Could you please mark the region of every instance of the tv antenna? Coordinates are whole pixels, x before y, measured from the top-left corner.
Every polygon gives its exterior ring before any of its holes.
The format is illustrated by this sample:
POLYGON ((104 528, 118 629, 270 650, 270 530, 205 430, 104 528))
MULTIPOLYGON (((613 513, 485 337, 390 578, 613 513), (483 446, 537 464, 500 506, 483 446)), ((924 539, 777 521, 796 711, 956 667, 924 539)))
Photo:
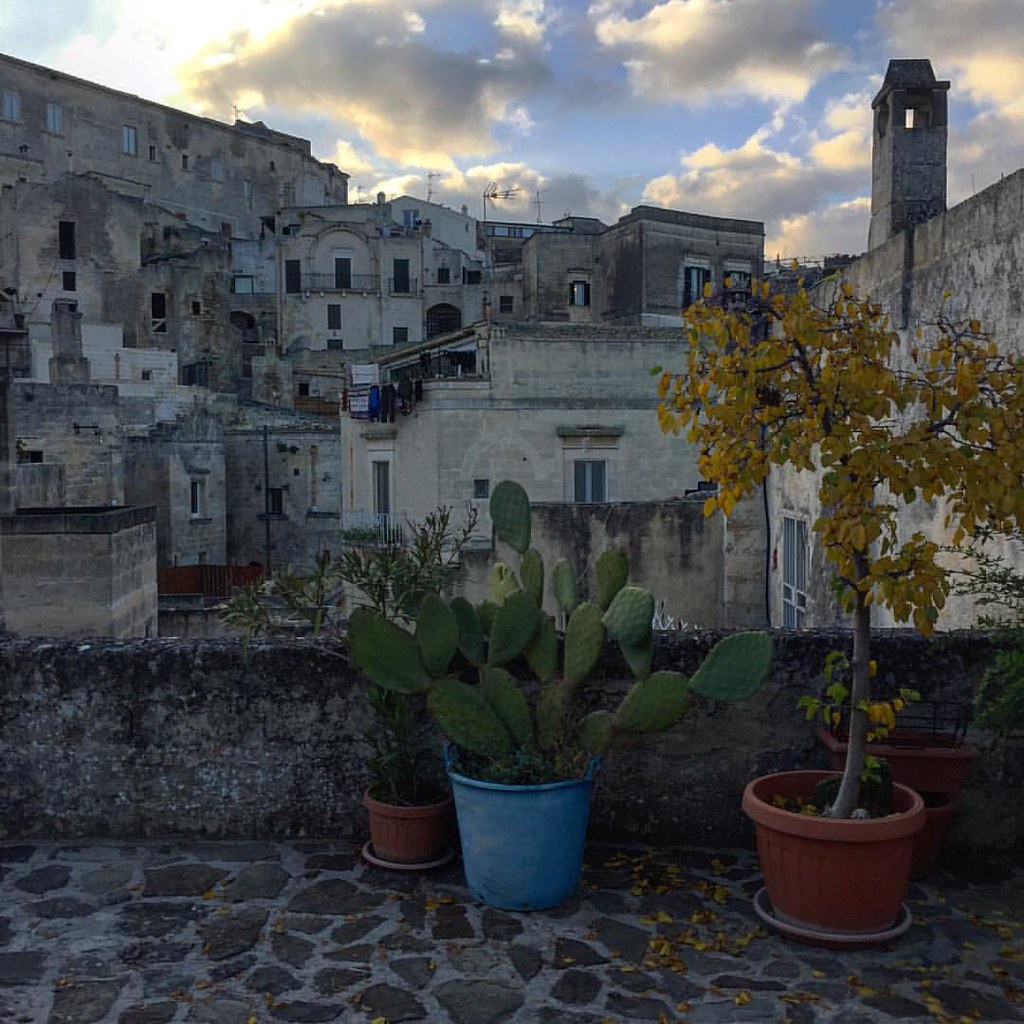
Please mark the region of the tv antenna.
POLYGON ((433 187, 434 182, 439 180, 442 176, 440 172, 429 172, 427 176, 428 184, 426 201, 430 202, 432 201, 433 187))
POLYGON ((536 222, 539 226, 542 222, 541 217, 541 212, 542 204, 541 195, 549 190, 543 189, 538 188, 535 193, 535 197, 534 204, 537 210, 537 220, 536 222))
POLYGON ((487 219, 487 203, 489 199, 493 207, 494 200, 502 200, 514 197, 521 192, 521 188, 517 186, 503 189, 499 188, 497 182, 491 180, 486 187, 482 195, 483 203, 483 222, 486 223, 487 219))

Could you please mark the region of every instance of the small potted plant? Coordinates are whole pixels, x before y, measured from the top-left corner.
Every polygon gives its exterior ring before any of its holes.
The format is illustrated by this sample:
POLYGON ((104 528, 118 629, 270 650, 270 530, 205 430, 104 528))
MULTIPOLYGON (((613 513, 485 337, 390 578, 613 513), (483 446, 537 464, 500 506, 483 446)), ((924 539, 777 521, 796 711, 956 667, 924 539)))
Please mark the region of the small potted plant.
POLYGON ((684 713, 694 692, 720 700, 738 700, 756 691, 770 671, 773 644, 765 633, 738 633, 719 643, 692 679, 670 671, 652 672, 654 598, 648 591, 628 584, 628 561, 618 550, 605 551, 595 564, 596 602, 578 600, 575 571, 564 558, 553 566, 550 580, 559 610, 569 618, 560 638, 553 617, 542 612, 546 572, 540 554, 531 547, 531 514, 527 493, 515 482, 503 481, 493 491, 489 509, 496 535, 520 555, 518 572, 500 563, 492 573, 492 599, 475 606, 460 596, 449 602, 433 594, 423 598, 412 632, 368 608, 355 611, 350 620, 349 645, 354 659, 377 686, 402 693, 427 693, 427 706, 451 744, 447 768, 454 792, 467 882, 475 897, 493 906, 521 910, 549 908, 569 898, 578 886, 594 774, 602 754, 618 739, 668 728, 684 713), (637 681, 614 711, 595 710, 575 721, 574 710, 586 681, 604 652, 607 637, 614 639, 637 681))
POLYGON ((1002 354, 976 321, 955 322, 943 317, 904 342, 877 303, 857 298, 845 282, 820 306, 805 289, 773 294, 766 283, 754 282, 744 309, 699 302, 687 310, 688 346, 685 373, 659 372, 660 420, 663 430, 685 433, 697 445, 700 474, 719 486, 704 508, 729 514, 740 499, 764 483, 773 465, 811 475, 811 487, 821 511, 812 526, 853 624, 848 742, 842 778, 827 808, 814 815, 792 813, 786 806, 793 801, 809 804, 821 773, 784 773, 751 782, 742 805, 755 822, 768 897, 759 894, 758 907, 767 921, 795 936, 855 946, 886 939, 910 922, 901 900, 911 866, 914 835, 924 824, 924 806, 916 792, 894 784, 892 813, 872 818, 861 805, 868 735, 884 701, 872 695, 871 605, 885 605, 897 621, 909 621, 930 636, 951 585, 937 542, 906 526, 905 510, 918 502, 941 501, 954 546, 985 528, 1001 533, 1017 527, 1024 509, 1024 450, 1017 427, 1024 415, 1024 363, 1002 354))
MULTIPOLYGON (((310 575, 286 571, 243 590, 228 604, 223 617, 230 624, 244 627, 250 636, 285 633, 284 621, 300 621, 308 639, 334 651, 331 643, 343 631, 342 611, 346 605, 345 584, 353 589, 357 607, 367 607, 388 621, 407 622, 414 618, 421 602, 450 584, 458 572, 461 554, 476 527, 477 512, 471 507, 461 528, 454 525, 452 508, 440 507, 419 522, 406 524, 407 544, 348 545, 334 558, 321 552, 310 575)), ((427 869, 447 862, 455 855, 451 840, 451 796, 447 778, 440 766, 440 738, 414 697, 372 686, 367 690, 375 722, 365 735, 372 751, 368 764, 370 783, 362 799, 368 813, 370 836, 363 849, 364 858, 375 865, 400 870, 427 869)))

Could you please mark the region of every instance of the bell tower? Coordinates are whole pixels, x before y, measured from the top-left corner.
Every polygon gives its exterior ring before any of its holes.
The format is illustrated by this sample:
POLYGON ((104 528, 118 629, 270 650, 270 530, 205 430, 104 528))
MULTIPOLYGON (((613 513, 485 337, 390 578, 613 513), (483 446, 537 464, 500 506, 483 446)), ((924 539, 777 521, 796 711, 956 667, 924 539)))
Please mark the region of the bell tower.
POLYGON ((931 219, 946 210, 947 93, 951 82, 936 80, 929 59, 895 59, 890 61, 882 86, 873 101, 872 196, 868 248, 873 249, 904 229, 931 219))

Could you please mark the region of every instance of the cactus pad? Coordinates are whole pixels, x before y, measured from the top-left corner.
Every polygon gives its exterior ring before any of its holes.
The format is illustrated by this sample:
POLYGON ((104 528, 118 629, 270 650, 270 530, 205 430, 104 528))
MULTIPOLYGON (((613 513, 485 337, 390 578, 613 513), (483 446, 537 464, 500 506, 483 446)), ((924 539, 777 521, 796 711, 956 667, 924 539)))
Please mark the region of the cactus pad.
POLYGON ((653 637, 648 637, 645 643, 634 645, 620 644, 620 650, 632 673, 639 679, 645 678, 650 674, 653 661, 653 652, 654 648, 653 637))
POLYGON ((597 602, 600 608, 604 610, 608 608, 614 598, 627 582, 629 570, 629 563, 626 554, 619 549, 612 548, 606 550, 599 556, 595 565, 595 571, 597 590, 597 602))
POLYGON ((669 727, 684 713, 690 701, 690 692, 687 677, 675 672, 657 672, 636 683, 623 700, 614 717, 613 728, 618 731, 633 733, 641 733, 661 730, 669 727))
POLYGON ((552 586, 556 602, 560 610, 569 613, 573 612, 579 602, 576 581, 576 574, 567 559, 562 558, 555 563, 552 569, 552 586))
POLYGON ((373 682, 385 689, 406 693, 421 692, 429 684, 429 675, 421 660, 419 648, 413 636, 378 614, 366 608, 356 608, 349 619, 348 648, 357 665, 373 682))
POLYGON ((504 480, 495 487, 491 494, 489 508, 492 523, 498 538, 522 555, 529 549, 531 534, 531 513, 529 499, 523 487, 514 481, 504 480))
POLYGON ((536 633, 524 652, 533 672, 540 681, 549 682, 559 675, 559 646, 557 634, 553 622, 549 617, 543 616, 536 633))
POLYGON ((428 708, 447 737, 463 749, 488 757, 496 757, 512 753, 516 746, 510 733, 479 687, 470 685, 452 677, 446 677, 435 684, 428 693, 428 708))
POLYGON ((476 665, 484 664, 486 657, 486 653, 481 622, 477 611, 469 601, 463 597, 455 597, 449 606, 456 620, 458 628, 458 648, 467 660, 476 665))
POLYGON ((526 590, 518 590, 509 596, 505 603, 499 607, 495 616, 491 632, 488 660, 489 665, 504 665, 523 653, 536 631, 541 618, 539 608, 531 595, 526 590))
POLYGON ((537 741, 541 748, 550 749, 556 747, 563 739, 563 712, 562 687, 556 681, 543 685, 538 696, 535 711, 537 741))
POLYGON ((580 722, 577 728, 577 736, 581 749, 590 756, 602 754, 606 751, 611 741, 613 733, 613 716, 605 710, 598 710, 587 715, 580 722))
POLYGON ((483 667, 480 672, 480 688, 484 696, 503 723, 519 748, 527 748, 533 746, 534 734, 533 718, 523 691, 508 672, 501 668, 483 667))
POLYGON ((416 624, 415 637, 423 664, 432 677, 437 678, 446 674, 450 662, 458 647, 459 635, 459 627, 456 617, 446 602, 437 595, 432 593, 426 595, 421 604, 416 624))
POLYGON ((601 619, 600 609, 592 603, 586 602, 578 606, 571 616, 565 633, 564 650, 564 678, 571 687, 577 687, 593 670, 599 660, 605 644, 605 631, 601 619))
POLYGON ((634 586, 625 586, 618 590, 603 617, 604 624, 610 636, 624 645, 633 647, 641 645, 648 641, 652 634, 652 622, 655 605, 654 598, 650 591, 634 586))
POLYGON ((530 548, 521 558, 519 572, 522 588, 531 593, 539 608, 543 605, 544 585, 544 564, 541 556, 536 549, 530 548))
POLYGON ((773 656, 773 645, 770 636, 764 632, 749 631, 728 635, 714 647, 691 679, 691 688, 703 696, 722 701, 733 701, 747 698, 758 690, 771 671, 773 656))
POLYGON ((496 604, 501 605, 513 593, 522 588, 519 579, 514 571, 506 563, 498 562, 492 567, 489 577, 489 588, 492 598, 496 604))
POLYGON ((482 630, 485 637, 490 635, 493 628, 493 624, 498 610, 498 605, 492 600, 486 599, 476 606, 476 609, 482 630))

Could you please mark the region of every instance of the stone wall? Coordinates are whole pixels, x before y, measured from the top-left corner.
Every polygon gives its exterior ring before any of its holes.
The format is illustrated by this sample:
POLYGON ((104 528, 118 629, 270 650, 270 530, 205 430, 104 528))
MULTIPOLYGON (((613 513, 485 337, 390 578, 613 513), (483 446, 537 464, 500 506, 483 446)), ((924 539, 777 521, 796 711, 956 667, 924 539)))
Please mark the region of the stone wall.
MULTIPOLYGON (((358 798, 366 781, 364 731, 370 723, 365 690, 342 649, 327 651, 300 644, 154 639, 135 643, 15 641, 0 645, 0 738, 6 755, 0 762, 0 828, 6 837, 138 837, 173 834, 194 837, 349 836, 365 830, 358 798)), ((777 633, 776 673, 759 695, 742 706, 718 706, 700 699, 680 726, 613 752, 601 770, 592 820, 592 834, 627 841, 685 844, 744 844, 752 835, 739 807, 742 786, 753 776, 779 769, 824 764, 823 754, 795 705, 831 648, 849 641, 846 635, 777 633)), ((1024 836, 1024 757, 1021 750, 986 754, 976 763, 949 840, 964 850, 1020 846, 1024 836)), ((979 633, 954 634, 930 643, 911 633, 879 634, 876 652, 886 681, 918 686, 927 697, 967 696, 992 648, 990 639, 979 633)), ((667 636, 658 645, 655 667, 690 670, 717 637, 706 632, 667 636)), ((626 671, 617 653, 609 649, 587 703, 606 704, 624 692, 626 671)))

